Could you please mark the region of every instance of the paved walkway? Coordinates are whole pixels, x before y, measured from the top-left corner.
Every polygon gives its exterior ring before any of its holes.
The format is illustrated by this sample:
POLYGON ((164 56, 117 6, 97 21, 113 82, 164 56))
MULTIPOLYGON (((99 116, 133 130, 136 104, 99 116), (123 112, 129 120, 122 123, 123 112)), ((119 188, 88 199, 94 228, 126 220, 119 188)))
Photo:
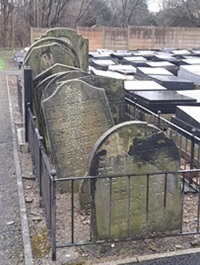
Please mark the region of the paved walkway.
POLYGON ((23 247, 21 226, 20 213, 17 182, 13 153, 12 134, 11 122, 9 108, 9 104, 7 92, 5 71, 0 71, 0 163, 1 161, 0 168, 0 265, 7 265, 24 264, 23 259, 24 261, 23 247))

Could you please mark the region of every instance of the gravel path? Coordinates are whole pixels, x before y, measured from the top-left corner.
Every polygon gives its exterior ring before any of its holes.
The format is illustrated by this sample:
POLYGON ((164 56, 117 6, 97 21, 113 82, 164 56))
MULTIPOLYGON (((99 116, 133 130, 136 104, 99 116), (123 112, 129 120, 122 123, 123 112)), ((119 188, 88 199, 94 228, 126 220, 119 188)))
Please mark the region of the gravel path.
POLYGON ((0 175, 0 238, 0 265, 7 265, 24 264, 23 259, 23 245, 21 231, 21 226, 19 205, 19 201, 17 187, 17 183, 13 158, 12 141, 12 135, 8 99, 6 87, 6 77, 4 71, 0 71, 0 136, 0 160, 1 164, 0 175))

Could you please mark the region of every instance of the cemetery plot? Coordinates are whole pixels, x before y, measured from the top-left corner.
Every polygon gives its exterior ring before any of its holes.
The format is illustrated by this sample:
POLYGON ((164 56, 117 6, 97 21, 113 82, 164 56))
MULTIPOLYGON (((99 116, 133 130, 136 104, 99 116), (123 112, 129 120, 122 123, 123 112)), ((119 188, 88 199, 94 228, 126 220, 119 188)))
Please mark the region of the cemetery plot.
POLYGON ((196 87, 193 81, 187 80, 183 78, 175 76, 161 75, 149 75, 149 79, 150 78, 155 81, 161 85, 165 87, 169 90, 192 90, 196 88, 196 87))
POLYGON ((140 81, 135 80, 133 81, 124 81, 124 86, 125 90, 130 91, 153 91, 166 90, 166 88, 159 84, 153 81, 146 81, 148 80, 140 81))
POLYGON ((200 83, 200 65, 184 65, 180 66, 180 68, 178 72, 178 76, 186 79, 189 80, 193 81, 196 85, 199 85, 200 83))
POLYGON ((176 124, 182 128, 189 132, 192 132, 192 128, 196 128, 195 136, 196 134, 199 138, 200 136, 200 107, 196 106, 177 106, 175 116, 172 117, 172 122, 176 124))
POLYGON ((145 64, 147 60, 147 59, 141 56, 132 56, 130 57, 124 57, 122 61, 122 64, 127 65, 131 65, 135 67, 141 67, 145 66, 145 64))
POLYGON ((106 71, 110 65, 114 65, 115 63, 114 61, 110 60, 92 60, 90 63, 90 65, 99 70, 103 70, 106 71))
POLYGON ((170 114, 175 113, 176 107, 178 105, 199 105, 195 99, 185 96, 184 96, 172 91, 130 91, 129 94, 132 99, 136 99, 137 103, 138 103, 148 109, 156 113, 159 111, 164 114, 170 114))
POLYGON ((91 67, 91 73, 97 76, 109 77, 112 78, 124 80, 132 80, 135 78, 132 76, 126 75, 111 71, 108 71, 98 70, 93 67, 91 67))
POLYGON ((136 68, 134 66, 130 65, 127 65, 119 64, 117 65, 109 65, 108 68, 109 70, 117 72, 125 75, 129 74, 130 75, 136 73, 136 68))
POLYGON ((190 97, 196 99, 199 104, 200 102, 200 91, 198 90, 181 90, 183 91, 178 91, 176 92, 182 95, 190 97))
POLYGON ((167 70, 163 68, 157 67, 158 68, 146 67, 139 67, 138 66, 137 71, 135 75, 135 78, 139 80, 148 80, 150 79, 149 75, 160 75, 173 76, 173 74, 167 70))

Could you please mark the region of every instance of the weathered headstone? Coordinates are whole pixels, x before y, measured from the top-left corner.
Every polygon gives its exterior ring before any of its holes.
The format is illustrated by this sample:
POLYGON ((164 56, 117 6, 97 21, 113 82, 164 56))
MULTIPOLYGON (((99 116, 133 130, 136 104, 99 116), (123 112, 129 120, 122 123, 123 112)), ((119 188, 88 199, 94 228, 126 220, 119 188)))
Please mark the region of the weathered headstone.
POLYGON ((110 107, 110 108, 114 122, 117 124, 125 121, 125 98, 124 87, 124 83, 122 80, 111 78, 99 76, 89 75, 90 76, 80 78, 80 80, 82 80, 93 86, 97 87, 104 88, 107 96, 110 107))
POLYGON ((88 39, 84 39, 82 36, 77 34, 73 29, 65 28, 51 28, 53 29, 49 29, 46 33, 42 35, 40 39, 39 39, 31 45, 25 57, 25 61, 29 55, 32 49, 38 46, 46 45, 59 40, 66 42, 75 51, 80 63, 80 68, 86 71, 88 70, 88 39))
MULTIPOLYGON (((54 160, 57 173, 59 177, 84 176, 88 169, 88 158, 92 147, 100 136, 109 128, 113 126, 113 122, 106 96, 104 90, 100 88, 95 88, 82 81, 76 80, 63 82, 58 86, 56 91, 48 98, 42 102, 45 120, 50 141, 52 155, 54 160)), ((62 189, 65 191, 66 189, 63 185, 62 189)))
POLYGON ((33 80, 33 87, 35 87, 47 77, 51 75, 56 74, 60 72, 71 71, 78 71, 82 69, 74 67, 71 66, 58 63, 56 63, 50 67, 37 75, 33 80))
POLYGON ((178 150, 173 141, 169 139, 157 128, 144 122, 136 122, 132 121, 119 124, 113 127, 103 134, 96 143, 91 153, 88 176, 106 176, 108 177, 91 180, 91 193, 94 207, 92 213, 94 238, 98 239, 119 238, 138 236, 145 233, 158 233, 167 232, 180 229, 181 219, 181 208, 179 180, 177 174, 170 174, 166 175, 158 172, 177 172, 179 169, 179 155, 178 150), (121 177, 116 177, 116 175, 124 175, 121 177), (114 176, 112 179, 107 176, 114 176), (154 173, 149 175, 146 173, 154 173))
POLYGON ((30 66, 32 68, 33 78, 56 63, 64 64, 67 65, 79 68, 80 64, 77 56, 76 53, 72 47, 66 42, 61 39, 55 39, 55 42, 49 43, 45 45, 39 46, 34 47, 36 48, 32 48, 29 54, 24 60, 24 65, 30 66))
POLYGON ((61 38, 65 40, 67 42, 74 48, 79 59, 80 64, 80 68, 87 72, 88 68, 88 39, 84 39, 81 35, 78 35, 76 31, 72 29, 66 28, 54 28, 48 30, 45 35, 47 37, 52 37, 61 38))
POLYGON ((55 76, 48 84, 42 92, 42 96, 43 100, 44 100, 52 94, 55 90, 60 82, 68 81, 71 80, 86 76, 90 75, 89 74, 83 71, 79 71, 75 70, 77 71, 71 71, 63 72, 55 76))

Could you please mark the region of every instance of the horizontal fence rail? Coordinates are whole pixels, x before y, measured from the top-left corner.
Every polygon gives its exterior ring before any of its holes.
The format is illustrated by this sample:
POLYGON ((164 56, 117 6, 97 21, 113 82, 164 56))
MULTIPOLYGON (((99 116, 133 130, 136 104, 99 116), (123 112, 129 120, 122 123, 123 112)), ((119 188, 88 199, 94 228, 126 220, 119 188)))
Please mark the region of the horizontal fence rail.
POLYGON ((170 138, 174 139, 178 146, 181 155, 189 164, 189 169, 185 168, 176 172, 151 172, 140 175, 136 174, 126 175, 92 176, 88 176, 64 178, 57 177, 46 154, 43 144, 43 140, 37 128, 36 120, 32 113, 30 106, 27 107, 27 118, 26 133, 33 164, 34 172, 39 186, 41 207, 42 205, 44 212, 51 242, 52 254, 52 260, 56 260, 56 249, 64 247, 77 246, 92 244, 99 244, 105 242, 116 242, 126 240, 194 234, 199 234, 200 192, 195 193, 193 200, 188 204, 188 196, 184 191, 186 183, 190 184, 199 192, 199 187, 198 182, 200 175, 200 170, 194 167, 199 164, 199 151, 200 139, 194 135, 194 133, 183 130, 169 121, 161 117, 161 113, 156 114, 144 108, 135 102, 126 98, 126 114, 127 120, 135 120, 139 119, 155 125, 164 131, 170 138), (125 221, 125 227, 126 233, 121 237, 115 237, 112 226, 113 220, 113 212, 114 198, 113 187, 116 181, 123 184, 126 191, 124 206, 126 210, 125 221), (145 184, 144 198, 143 202, 144 214, 144 223, 141 233, 132 233, 132 215, 131 210, 132 204, 131 185, 138 182, 141 177, 145 184), (107 233, 102 238, 96 235, 96 213, 97 209, 95 195, 96 186, 99 181, 106 182, 108 187, 107 200, 108 204, 107 209, 107 222, 108 226, 107 233), (168 230, 168 205, 169 199, 167 191, 168 189, 168 183, 173 176, 176 176, 179 184, 178 189, 180 196, 179 200, 180 212, 177 229, 168 230), (162 191, 160 196, 162 203, 159 217, 161 220, 160 230, 155 233, 151 228, 150 223, 153 211, 151 197, 151 179, 159 177, 163 184, 162 191), (74 190, 75 183, 80 185, 82 181, 88 182, 88 197, 87 206, 84 210, 80 210, 79 194, 74 190), (188 217, 185 210, 189 206, 195 213, 188 223, 188 217), (59 187, 63 185, 68 186, 69 193, 60 194, 59 187))

